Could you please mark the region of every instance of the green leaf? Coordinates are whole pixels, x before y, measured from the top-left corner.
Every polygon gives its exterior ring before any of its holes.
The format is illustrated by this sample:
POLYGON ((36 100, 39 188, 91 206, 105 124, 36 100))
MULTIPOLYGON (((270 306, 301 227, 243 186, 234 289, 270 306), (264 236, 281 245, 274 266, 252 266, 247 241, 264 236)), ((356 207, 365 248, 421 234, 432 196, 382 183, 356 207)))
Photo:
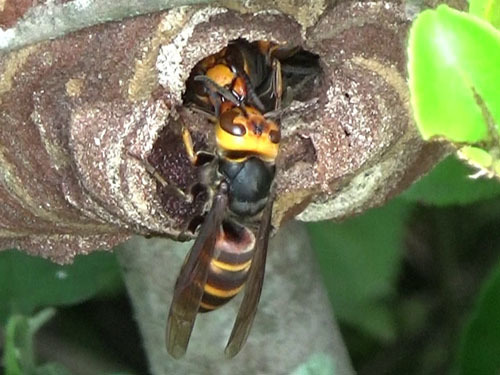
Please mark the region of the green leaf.
POLYGON ((6 370, 6 375, 27 375, 36 373, 36 367, 33 346, 33 340, 36 333, 46 322, 52 318, 55 313, 53 309, 49 308, 41 311, 33 317, 29 317, 22 315, 14 315, 9 318, 6 326, 5 349, 3 360, 4 366, 6 370))
POLYGON ((0 252, 0 324, 6 321, 7 317, 14 313, 30 315, 39 307, 73 304, 90 298, 99 293, 121 289, 123 285, 118 265, 114 254, 107 252, 96 252, 89 255, 76 257, 74 264, 62 266, 41 258, 29 256, 20 252, 12 250, 0 252))
POLYGON ((477 301, 477 305, 470 321, 464 332, 461 342, 458 359, 458 367, 460 375, 498 375, 500 372, 500 265, 499 263, 488 279, 483 284, 482 290, 477 301))
POLYGON ((405 222, 410 206, 399 200, 395 200, 382 208, 371 210, 361 216, 339 223, 328 222, 310 223, 308 227, 312 243, 317 255, 326 286, 337 318, 381 340, 391 340, 395 335, 394 317, 387 302, 395 295, 395 286, 402 255, 402 240, 405 222))
POLYGON ((419 181, 413 184, 406 192, 401 195, 401 198, 409 201, 439 206, 458 205, 463 205, 500 196, 500 185, 497 181, 486 179, 478 179, 474 180, 469 177, 472 172, 471 168, 461 162, 454 157, 450 156, 439 164, 426 176, 419 181))
POLYGON ((484 19, 491 23, 496 29, 500 28, 500 0, 471 0, 469 6, 469 13, 484 19))
POLYGON ((422 12, 412 26, 409 42, 409 81, 413 109, 418 127, 423 137, 427 139, 440 136, 454 142, 474 144, 483 141, 489 141, 492 136, 482 109, 487 110, 494 123, 500 124, 500 96, 497 91, 500 86, 500 32, 488 23, 468 14, 454 10, 442 4, 437 9, 422 12))
POLYGON ((5 348, 3 356, 3 363, 7 375, 23 375, 23 371, 21 363, 23 360, 23 353, 18 350, 18 346, 22 346, 22 343, 18 343, 18 336, 23 337, 28 330, 28 322, 26 317, 16 315, 10 318, 6 326, 5 348), (22 333, 19 335, 19 330, 22 333))

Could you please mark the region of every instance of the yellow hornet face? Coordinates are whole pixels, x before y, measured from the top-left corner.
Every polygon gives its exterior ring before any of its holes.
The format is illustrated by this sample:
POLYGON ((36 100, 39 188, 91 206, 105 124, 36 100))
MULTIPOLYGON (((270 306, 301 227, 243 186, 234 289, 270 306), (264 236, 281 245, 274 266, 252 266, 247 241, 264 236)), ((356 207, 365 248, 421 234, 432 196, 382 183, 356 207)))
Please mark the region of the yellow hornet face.
POLYGON ((219 148, 225 155, 229 159, 236 161, 242 161, 253 155, 258 156, 265 161, 271 162, 274 161, 277 155, 280 141, 280 128, 274 121, 267 119, 256 109, 248 106, 244 112, 240 107, 235 107, 222 113, 216 125, 216 140, 219 148))

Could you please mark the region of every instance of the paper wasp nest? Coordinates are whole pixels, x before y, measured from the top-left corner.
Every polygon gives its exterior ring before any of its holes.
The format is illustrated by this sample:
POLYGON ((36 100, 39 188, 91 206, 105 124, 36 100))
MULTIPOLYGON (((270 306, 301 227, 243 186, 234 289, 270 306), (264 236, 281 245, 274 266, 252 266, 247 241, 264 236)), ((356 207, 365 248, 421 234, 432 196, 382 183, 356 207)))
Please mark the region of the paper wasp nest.
POLYGON ((319 12, 294 17, 275 10, 245 13, 220 7, 185 7, 91 27, 67 35, 58 39, 42 42, 0 55, 0 177, 0 248, 16 247, 61 262, 70 261, 74 255, 119 244, 133 234, 177 236, 196 208, 175 203, 162 205, 157 184, 140 160, 148 160, 170 180, 182 186, 195 177, 195 172, 187 160, 178 131, 179 118, 188 124, 194 138, 203 144, 211 142, 211 128, 206 119, 183 109, 182 96, 190 71, 199 60, 218 51, 234 39, 265 40, 296 45, 319 55, 322 72, 312 88, 286 110, 282 122, 282 140, 277 173, 277 197, 273 219, 275 227, 295 216, 302 220, 341 219, 382 203, 402 190, 432 166, 443 155, 439 146, 424 144, 419 138, 411 121, 405 69, 405 41, 409 22, 400 6, 392 3, 347 3, 336 6, 321 7, 319 12))

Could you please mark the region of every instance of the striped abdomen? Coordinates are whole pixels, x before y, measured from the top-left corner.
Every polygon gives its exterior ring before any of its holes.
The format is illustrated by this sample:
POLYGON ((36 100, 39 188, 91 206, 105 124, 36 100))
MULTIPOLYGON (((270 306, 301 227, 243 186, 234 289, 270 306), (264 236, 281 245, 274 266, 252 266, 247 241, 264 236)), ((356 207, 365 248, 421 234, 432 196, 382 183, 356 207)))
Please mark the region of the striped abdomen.
POLYGON ((204 292, 200 306, 199 312, 207 312, 215 309, 226 303, 242 290, 247 278, 253 255, 253 250, 255 242, 255 236, 249 229, 229 221, 225 221, 219 230, 217 237, 215 248, 214 257, 211 261, 207 281, 204 288, 204 292))

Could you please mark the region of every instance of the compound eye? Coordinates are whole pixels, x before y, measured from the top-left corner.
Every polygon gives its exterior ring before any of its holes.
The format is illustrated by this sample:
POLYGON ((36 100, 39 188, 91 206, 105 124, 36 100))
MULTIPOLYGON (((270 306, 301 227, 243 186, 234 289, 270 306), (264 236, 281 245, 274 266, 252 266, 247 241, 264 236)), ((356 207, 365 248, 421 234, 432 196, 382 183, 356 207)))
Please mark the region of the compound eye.
POLYGON ((278 144, 280 142, 281 138, 280 132, 281 131, 271 130, 269 134, 269 137, 272 143, 278 144))
POLYGON ((220 117, 220 125, 223 130, 234 136, 243 136, 246 134, 246 130, 244 126, 240 124, 234 123, 234 119, 238 114, 233 111, 225 111, 220 117))

